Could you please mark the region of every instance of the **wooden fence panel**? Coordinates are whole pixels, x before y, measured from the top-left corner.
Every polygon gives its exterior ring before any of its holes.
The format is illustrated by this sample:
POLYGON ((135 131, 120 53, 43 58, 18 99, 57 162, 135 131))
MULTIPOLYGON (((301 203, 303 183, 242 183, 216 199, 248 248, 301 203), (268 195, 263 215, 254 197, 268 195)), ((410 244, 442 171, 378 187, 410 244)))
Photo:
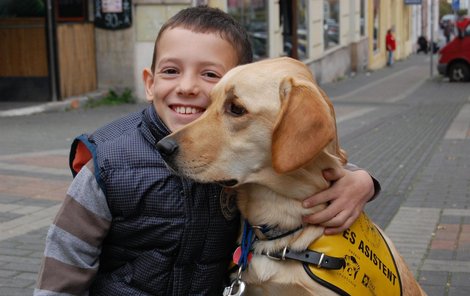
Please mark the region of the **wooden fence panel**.
POLYGON ((48 77, 47 53, 45 23, 44 18, 5 18, 0 20, 0 77, 48 77))
POLYGON ((57 41, 58 55, 61 98, 66 98, 71 96, 83 94, 97 89, 95 44, 94 37, 94 26, 90 23, 71 23, 67 24, 57 24, 57 41))

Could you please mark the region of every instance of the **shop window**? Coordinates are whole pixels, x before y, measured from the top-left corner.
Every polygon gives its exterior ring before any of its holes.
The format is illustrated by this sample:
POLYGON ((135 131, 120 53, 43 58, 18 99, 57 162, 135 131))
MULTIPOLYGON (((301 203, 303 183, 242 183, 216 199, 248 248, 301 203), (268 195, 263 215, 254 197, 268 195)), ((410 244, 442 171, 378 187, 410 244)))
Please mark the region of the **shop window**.
POLYGON ((379 38, 379 34, 380 14, 380 0, 374 0, 373 3, 373 49, 374 53, 380 52, 379 51, 379 43, 380 45, 379 38))
POLYGON ((86 19, 86 14, 87 10, 86 8, 87 0, 58 0, 56 3, 56 14, 58 22, 84 22, 86 19))
POLYGON ((248 32, 250 37, 253 48, 254 59, 259 60, 268 57, 268 18, 267 13, 268 9, 267 4, 267 0, 254 0, 250 1, 238 0, 228 1, 228 13, 240 22, 248 32))
POLYGON ((46 8, 44 0, 4 0, 0 2, 0 18, 17 17, 45 17, 45 8, 46 8))
POLYGON ((324 0, 323 4, 324 16, 324 45, 325 49, 327 49, 339 45, 340 39, 340 28, 339 24, 340 14, 340 0, 324 0))

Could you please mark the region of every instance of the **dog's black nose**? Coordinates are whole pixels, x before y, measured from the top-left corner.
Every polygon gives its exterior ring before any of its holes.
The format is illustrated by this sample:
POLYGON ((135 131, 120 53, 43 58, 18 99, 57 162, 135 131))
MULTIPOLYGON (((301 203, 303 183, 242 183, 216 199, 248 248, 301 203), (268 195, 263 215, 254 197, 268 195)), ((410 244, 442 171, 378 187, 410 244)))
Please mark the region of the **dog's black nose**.
POLYGON ((178 144, 173 139, 169 138, 165 138, 161 140, 156 144, 157 149, 160 153, 164 159, 168 159, 172 157, 178 149, 178 144))

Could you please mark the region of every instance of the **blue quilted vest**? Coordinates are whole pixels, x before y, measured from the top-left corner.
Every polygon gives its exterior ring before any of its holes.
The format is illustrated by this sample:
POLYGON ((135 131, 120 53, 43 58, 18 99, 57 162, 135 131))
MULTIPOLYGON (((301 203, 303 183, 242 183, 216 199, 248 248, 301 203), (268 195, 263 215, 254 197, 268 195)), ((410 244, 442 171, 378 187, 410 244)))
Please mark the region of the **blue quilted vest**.
POLYGON ((77 138, 72 146, 70 164, 74 175, 78 169, 74 161, 77 157, 77 146, 86 147, 94 161, 96 178, 106 197, 113 218, 111 227, 103 245, 98 274, 90 290, 90 295, 221 295, 223 286, 227 277, 227 271, 239 228, 239 215, 235 206, 234 195, 215 184, 199 184, 172 174, 166 167, 161 157, 155 148, 155 144, 170 132, 160 120, 153 107, 149 106, 141 112, 136 113, 114 122, 98 130, 90 136, 83 135, 77 138))

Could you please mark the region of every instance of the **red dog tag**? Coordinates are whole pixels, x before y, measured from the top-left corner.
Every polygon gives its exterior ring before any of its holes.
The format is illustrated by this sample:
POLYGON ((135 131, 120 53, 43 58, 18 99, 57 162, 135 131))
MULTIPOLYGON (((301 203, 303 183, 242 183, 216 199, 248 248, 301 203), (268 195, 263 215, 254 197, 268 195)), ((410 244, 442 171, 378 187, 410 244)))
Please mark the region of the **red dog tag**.
MULTIPOLYGON (((241 255, 242 251, 241 250, 241 246, 237 247, 233 254, 233 262, 237 265, 238 265, 241 255)), ((252 252, 249 252, 248 257, 248 264, 251 260, 253 255, 252 252)))

